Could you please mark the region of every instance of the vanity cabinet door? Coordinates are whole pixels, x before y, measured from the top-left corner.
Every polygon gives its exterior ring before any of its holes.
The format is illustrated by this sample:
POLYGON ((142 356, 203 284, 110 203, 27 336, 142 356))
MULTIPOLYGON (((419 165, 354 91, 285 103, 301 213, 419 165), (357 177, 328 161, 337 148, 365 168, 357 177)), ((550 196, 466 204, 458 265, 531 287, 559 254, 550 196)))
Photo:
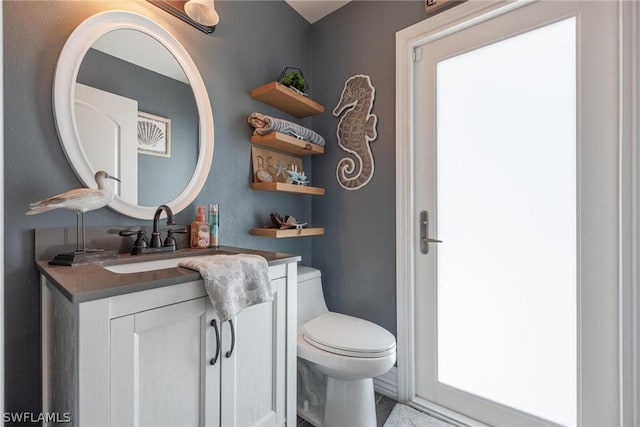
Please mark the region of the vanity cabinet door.
POLYGON ((133 314, 111 320, 110 425, 179 425, 184 426, 219 425, 220 379, 220 361, 213 366, 209 363, 215 354, 217 343, 211 321, 214 317, 213 310, 208 298, 204 297, 133 314))
POLYGON ((222 327, 221 404, 221 425, 225 427, 236 426, 272 426, 283 425, 285 420, 285 382, 286 378, 285 363, 286 279, 277 279, 273 281, 277 291, 274 300, 249 307, 243 310, 232 320, 235 334, 235 341, 231 354, 227 358, 227 353, 232 347, 233 336, 230 321, 225 322, 222 327))

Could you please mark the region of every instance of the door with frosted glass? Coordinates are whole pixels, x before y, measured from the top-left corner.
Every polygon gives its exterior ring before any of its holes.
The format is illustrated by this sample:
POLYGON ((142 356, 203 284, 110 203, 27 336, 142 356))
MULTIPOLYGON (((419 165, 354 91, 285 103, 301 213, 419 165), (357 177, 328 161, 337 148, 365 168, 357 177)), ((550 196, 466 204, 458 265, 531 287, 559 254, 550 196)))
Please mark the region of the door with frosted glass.
POLYGON ((617 96, 615 41, 616 5, 612 2, 548 2, 524 6, 425 44, 416 50, 415 74, 416 160, 416 222, 421 210, 429 213, 428 235, 444 242, 430 245, 428 253, 416 247, 416 396, 492 425, 571 425, 615 419, 615 405, 608 406, 602 390, 617 391, 604 373, 600 391, 593 369, 616 370, 615 352, 604 353, 601 346, 616 345, 609 334, 617 312, 609 310, 612 294, 600 290, 616 283, 616 107, 609 102, 617 96), (588 42, 596 30, 599 34, 597 43, 588 42), (604 298, 600 309, 596 299, 604 298))

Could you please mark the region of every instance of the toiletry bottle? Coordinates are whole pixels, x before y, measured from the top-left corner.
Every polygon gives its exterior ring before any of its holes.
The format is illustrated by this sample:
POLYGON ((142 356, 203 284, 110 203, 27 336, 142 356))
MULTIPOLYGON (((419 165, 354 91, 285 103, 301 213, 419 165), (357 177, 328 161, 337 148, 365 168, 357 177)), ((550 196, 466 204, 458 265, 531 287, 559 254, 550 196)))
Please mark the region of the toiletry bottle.
POLYGON ((194 221, 191 225, 191 235, 190 244, 191 248, 208 248, 210 240, 210 234, 209 225, 205 218, 205 206, 197 206, 197 210, 196 215, 194 221))
POLYGON ((209 204, 209 216, 208 221, 209 219, 210 235, 210 247, 219 247, 219 208, 218 204, 209 204))

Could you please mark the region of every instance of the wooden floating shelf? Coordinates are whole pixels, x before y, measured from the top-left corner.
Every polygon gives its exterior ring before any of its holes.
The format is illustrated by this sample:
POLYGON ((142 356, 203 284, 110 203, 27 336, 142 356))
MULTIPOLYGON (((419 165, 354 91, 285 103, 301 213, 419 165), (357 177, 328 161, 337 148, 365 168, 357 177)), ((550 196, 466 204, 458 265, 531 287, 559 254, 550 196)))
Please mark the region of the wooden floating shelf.
POLYGON ((324 235, 324 228, 315 228, 293 229, 286 229, 284 230, 272 228, 255 228, 251 229, 250 233, 255 236, 274 238, 282 238, 301 237, 319 235, 324 235))
POLYGON ((250 93, 252 98, 291 114, 297 117, 301 118, 324 113, 324 107, 320 104, 305 96, 299 94, 281 83, 275 81, 254 89, 250 93))
POLYGON ((306 156, 306 155, 323 154, 325 147, 315 144, 284 134, 278 132, 274 132, 266 135, 255 135, 251 137, 251 143, 268 147, 277 150, 297 155, 306 156))
POLYGON ((255 182, 251 184, 253 190, 296 193, 300 194, 321 195, 325 195, 325 189, 317 187, 313 187, 300 185, 290 184, 279 182, 255 182))

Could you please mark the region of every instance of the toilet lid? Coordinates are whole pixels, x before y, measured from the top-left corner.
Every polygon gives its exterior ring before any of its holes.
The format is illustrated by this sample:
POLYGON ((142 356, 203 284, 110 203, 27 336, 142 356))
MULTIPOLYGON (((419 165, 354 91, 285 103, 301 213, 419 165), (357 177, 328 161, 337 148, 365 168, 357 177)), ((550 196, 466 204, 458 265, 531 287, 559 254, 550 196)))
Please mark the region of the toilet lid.
POLYGON ((316 347, 335 354, 358 357, 383 357, 395 352, 396 343, 394 336, 385 329, 369 321, 337 313, 329 312, 321 315, 302 325, 302 333, 305 341, 316 347))

